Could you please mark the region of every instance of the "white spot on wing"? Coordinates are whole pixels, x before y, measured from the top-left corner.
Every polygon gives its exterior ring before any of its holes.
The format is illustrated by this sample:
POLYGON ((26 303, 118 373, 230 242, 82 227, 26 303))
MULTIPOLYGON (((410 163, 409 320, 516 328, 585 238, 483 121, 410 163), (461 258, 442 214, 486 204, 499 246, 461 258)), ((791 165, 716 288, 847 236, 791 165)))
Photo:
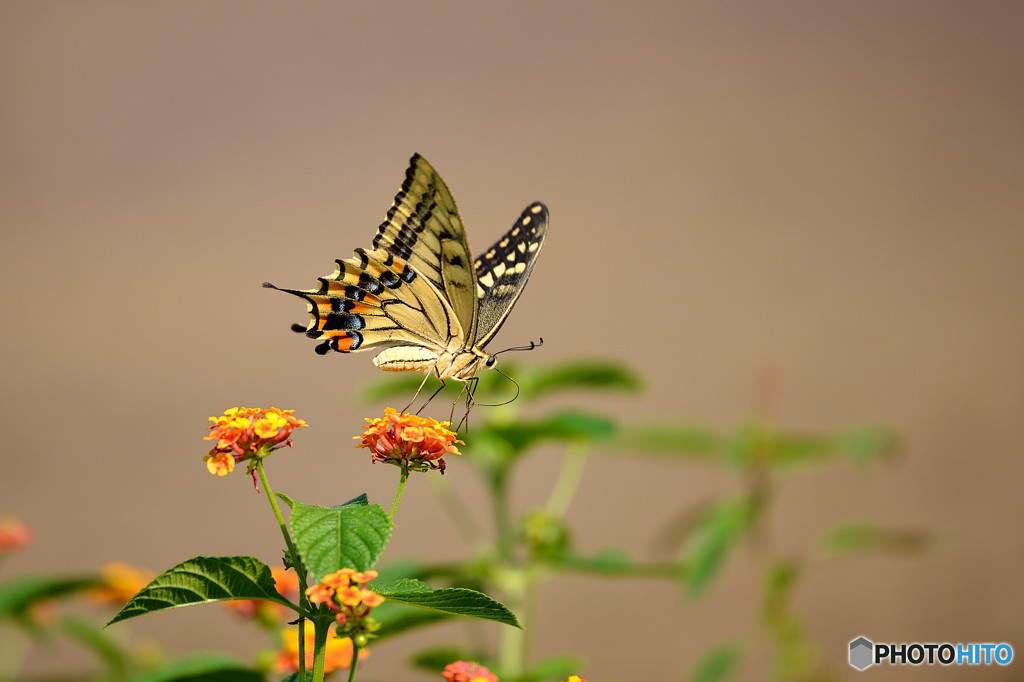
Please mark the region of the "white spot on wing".
POLYGON ((521 274, 525 271, 526 267, 526 263, 520 262, 515 265, 513 272, 516 274, 521 274))
POLYGON ((535 214, 539 214, 542 210, 542 207, 539 205, 535 205, 537 206, 532 207, 531 212, 535 214))
POLYGON ((530 216, 526 216, 522 218, 521 223, 524 226, 528 225, 531 221, 531 217, 530 216))
POLYGON ((479 282, 484 286, 490 288, 493 284, 494 280, 491 272, 488 272, 478 278, 479 282))

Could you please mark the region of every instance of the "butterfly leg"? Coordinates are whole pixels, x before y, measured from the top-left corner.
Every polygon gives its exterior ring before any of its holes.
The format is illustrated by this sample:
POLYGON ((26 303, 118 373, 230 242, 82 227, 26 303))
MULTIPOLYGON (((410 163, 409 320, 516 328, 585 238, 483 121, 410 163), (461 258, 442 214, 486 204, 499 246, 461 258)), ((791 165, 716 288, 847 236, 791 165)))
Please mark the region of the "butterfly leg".
MULTIPOLYGON (((426 382, 430 375, 429 371, 425 375, 423 380, 417 389, 412 398, 407 405, 403 408, 402 413, 408 413, 409 408, 414 404, 416 400, 423 388, 426 382)), ((431 399, 434 398, 432 394, 431 399)), ((423 409, 421 406, 420 411, 423 409)), ((443 381, 442 383, 442 389, 443 387, 443 381)))
MULTIPOLYGON (((456 432, 465 424, 468 428, 468 416, 475 402, 475 392, 480 378, 475 376, 465 381, 464 389, 466 392, 466 398, 465 400, 466 410, 457 427, 456 432)), ((457 397, 455 402, 452 407, 452 419, 454 414, 454 410, 459 398, 457 397)), ((459 397, 463 394, 460 392, 459 397)))

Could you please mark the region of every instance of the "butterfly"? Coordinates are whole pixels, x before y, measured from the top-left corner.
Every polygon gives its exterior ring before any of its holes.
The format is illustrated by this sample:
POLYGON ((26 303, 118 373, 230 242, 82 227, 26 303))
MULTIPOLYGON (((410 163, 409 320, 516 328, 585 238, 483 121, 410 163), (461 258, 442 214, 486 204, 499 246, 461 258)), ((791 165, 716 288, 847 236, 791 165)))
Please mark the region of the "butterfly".
POLYGON ((477 258, 473 259, 461 216, 444 180, 422 156, 414 153, 400 189, 377 232, 370 249, 356 248, 355 257, 338 261, 334 273, 320 278, 318 288, 306 290, 283 289, 265 282, 265 287, 281 290, 304 299, 312 319, 305 328, 295 324, 292 328, 322 342, 314 349, 320 354, 380 349, 372 362, 383 371, 417 371, 435 375, 443 384, 447 378, 469 385, 481 369, 495 367, 496 357, 485 350, 507 318, 530 277, 546 236, 550 216, 545 205, 537 201, 526 207, 508 232, 477 258))

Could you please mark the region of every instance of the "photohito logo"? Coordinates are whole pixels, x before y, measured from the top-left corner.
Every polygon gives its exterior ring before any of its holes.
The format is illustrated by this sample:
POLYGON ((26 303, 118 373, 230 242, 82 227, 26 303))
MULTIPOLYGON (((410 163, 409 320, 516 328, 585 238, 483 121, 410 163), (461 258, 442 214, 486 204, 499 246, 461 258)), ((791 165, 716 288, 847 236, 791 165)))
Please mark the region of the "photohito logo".
POLYGON ((1006 643, 874 643, 861 635, 849 643, 849 664, 858 670, 864 670, 874 664, 907 665, 935 664, 946 665, 1007 665, 1012 662, 1014 653, 1012 646, 1006 643))

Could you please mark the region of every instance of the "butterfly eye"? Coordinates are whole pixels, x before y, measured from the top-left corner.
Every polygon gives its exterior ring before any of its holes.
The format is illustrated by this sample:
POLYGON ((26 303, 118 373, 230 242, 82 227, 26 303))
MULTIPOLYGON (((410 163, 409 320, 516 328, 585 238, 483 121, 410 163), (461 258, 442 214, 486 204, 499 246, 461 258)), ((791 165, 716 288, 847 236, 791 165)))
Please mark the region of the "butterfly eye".
POLYGON ((486 367, 490 368, 494 366, 496 362, 496 357, 493 355, 487 357, 487 359, 485 363, 486 367))

